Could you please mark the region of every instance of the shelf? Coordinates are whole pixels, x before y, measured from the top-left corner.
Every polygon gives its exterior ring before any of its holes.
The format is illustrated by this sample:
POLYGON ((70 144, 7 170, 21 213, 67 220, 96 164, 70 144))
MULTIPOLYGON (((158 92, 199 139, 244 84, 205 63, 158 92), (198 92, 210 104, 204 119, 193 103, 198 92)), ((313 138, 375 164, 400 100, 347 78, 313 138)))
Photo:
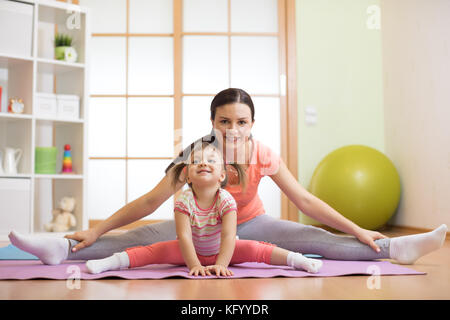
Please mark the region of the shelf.
POLYGON ((20 64, 27 63, 29 63, 33 61, 33 59, 30 55, 30 57, 22 56, 18 55, 4 54, 0 52, 0 68, 6 68, 20 64))
POLYGON ((38 4, 40 8, 40 13, 44 12, 47 17, 52 19, 48 20, 54 22, 55 20, 54 16, 62 12, 67 16, 67 12, 65 11, 71 11, 83 13, 86 13, 87 10, 86 7, 81 6, 69 3, 52 1, 48 0, 35 0, 37 1, 33 1, 38 4))
POLYGON ((77 5, 66 3, 54 1, 38 1, 39 9, 39 22, 55 23, 62 26, 65 25, 67 19, 72 13, 78 12, 81 14, 86 14, 86 9, 77 5))
POLYGON ((51 59, 39 58, 35 58, 38 63, 38 72, 42 73, 46 73, 59 74, 75 71, 84 70, 85 65, 82 63, 70 63, 68 62, 51 59))
POLYGON ((0 175, 0 178, 16 178, 21 179, 26 178, 30 178, 33 176, 30 174, 20 174, 10 175, 2 174, 4 175, 0 175))
MULTIPOLYGON (((0 150, 4 152, 6 146, 24 151, 17 165, 17 174, 0 174, 0 182, 13 184, 18 183, 28 184, 25 195, 22 190, 16 191, 7 186, 6 190, 14 195, 0 200, 0 211, 11 212, 19 218, 8 219, 8 216, 0 215, 0 238, 6 235, 18 220, 24 227, 24 232, 40 232, 44 230, 44 224, 51 220, 53 209, 59 206, 59 200, 66 196, 74 197, 76 201, 74 213, 77 219, 76 230, 87 229, 87 143, 87 128, 88 114, 87 109, 89 97, 87 91, 87 60, 85 56, 89 37, 87 22, 88 9, 73 4, 47 0, 20 0, 18 1, 34 5, 32 27, 26 34, 32 41, 30 56, 28 51, 16 51, 20 54, 8 53, 8 46, 0 52, 0 66, 2 77, 2 94, 4 103, 11 98, 22 98, 25 106, 23 114, 7 113, 3 104, 0 114, 0 150), (59 118, 55 113, 45 116, 38 108, 38 93, 52 93, 58 95, 77 95, 80 100, 79 118, 59 118), (38 146, 53 146, 58 149, 55 174, 35 174, 36 150, 38 146), (74 63, 54 59, 54 36, 56 31, 70 35, 73 39, 73 45, 78 54, 78 60, 74 63), (73 169, 76 174, 61 174, 65 144, 70 144, 73 169), (77 18, 76 25, 69 23, 73 17, 77 18), (25 201, 14 201, 18 198, 25 201), (79 17, 73 16, 80 12, 79 17)), ((50 233, 44 232, 39 234, 61 236, 61 233, 50 233)))
POLYGON ((75 180, 80 179, 80 180, 84 178, 84 176, 83 175, 73 174, 34 174, 35 178, 40 179, 68 179, 75 180))
POLYGON ((49 121, 54 122, 71 123, 80 123, 80 124, 84 123, 84 120, 82 119, 72 119, 54 118, 50 118, 35 116, 35 119, 39 121, 49 121))
POLYGON ((4 121, 9 122, 12 120, 18 120, 25 119, 30 120, 32 119, 32 115, 26 114, 21 114, 5 113, 1 112, 3 113, 0 113, 0 122, 4 121))
POLYGON ((82 124, 84 123, 84 119, 74 119, 54 118, 42 117, 26 114, 19 114, 5 113, 1 112, 0 115, 0 123, 3 122, 9 122, 17 120, 30 120, 35 119, 39 121, 49 121, 53 122, 72 123, 77 123, 82 124))

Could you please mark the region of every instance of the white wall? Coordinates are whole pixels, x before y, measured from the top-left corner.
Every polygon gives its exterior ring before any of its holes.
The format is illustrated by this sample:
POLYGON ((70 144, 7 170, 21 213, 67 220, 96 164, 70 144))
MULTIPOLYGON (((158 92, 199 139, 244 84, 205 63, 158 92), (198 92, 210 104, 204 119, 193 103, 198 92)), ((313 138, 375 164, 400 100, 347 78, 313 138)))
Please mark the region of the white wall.
MULTIPOLYGON (((367 26, 372 15, 368 9, 378 4, 379 0, 297 0, 296 5, 298 112, 298 147, 299 181, 307 189, 315 169, 320 162, 327 154, 340 147, 352 144, 363 144, 384 152, 384 128, 381 43, 381 33, 379 29, 367 26), (317 124, 307 124, 306 110, 309 106, 317 110, 317 124)), ((302 213, 299 222, 309 224, 320 224, 302 213)))
POLYGON ((381 0, 381 16, 385 121, 385 146, 387 155, 392 159, 399 171, 401 178, 403 192, 399 210, 392 220, 392 224, 420 228, 433 228, 443 223, 450 225, 450 1, 446 0, 381 0))

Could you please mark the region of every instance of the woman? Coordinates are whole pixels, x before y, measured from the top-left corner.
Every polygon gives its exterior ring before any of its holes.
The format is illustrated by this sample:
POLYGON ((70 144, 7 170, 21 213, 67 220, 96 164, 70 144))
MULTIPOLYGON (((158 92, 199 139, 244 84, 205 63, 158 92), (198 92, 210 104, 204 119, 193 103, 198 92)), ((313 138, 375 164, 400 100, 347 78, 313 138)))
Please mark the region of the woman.
MULTIPOLYGON (((380 233, 364 229, 347 219, 325 203, 304 189, 289 171, 283 161, 267 147, 251 137, 251 131, 254 121, 255 110, 251 97, 241 89, 230 88, 222 91, 215 96, 211 104, 212 133, 202 139, 222 148, 226 163, 238 162, 246 168, 248 181, 245 193, 233 179, 233 170, 230 165, 227 169, 230 180, 225 189, 232 194, 238 205, 238 222, 237 235, 242 239, 265 241, 291 251, 318 254, 328 259, 353 260, 394 259, 401 263, 412 264, 420 257, 441 247, 445 238, 447 227, 443 225, 431 232, 410 236, 389 239, 380 233), (259 182, 263 176, 269 176, 295 205, 301 211, 317 221, 348 234, 354 237, 335 235, 320 228, 305 225, 295 222, 277 219, 266 214, 257 193, 259 182)), ((121 235, 102 235, 109 231, 138 220, 152 213, 186 183, 183 178, 174 188, 171 184, 168 172, 173 165, 185 160, 190 151, 190 147, 181 153, 166 170, 166 175, 154 189, 119 210, 110 217, 93 228, 65 236, 69 240, 20 235, 13 232, 10 236, 11 242, 20 248, 37 256, 45 263, 54 264, 66 259, 73 260, 87 260, 104 258, 133 246, 143 246, 162 241, 172 240, 176 238, 175 225, 173 221, 143 226, 129 231, 121 235)))

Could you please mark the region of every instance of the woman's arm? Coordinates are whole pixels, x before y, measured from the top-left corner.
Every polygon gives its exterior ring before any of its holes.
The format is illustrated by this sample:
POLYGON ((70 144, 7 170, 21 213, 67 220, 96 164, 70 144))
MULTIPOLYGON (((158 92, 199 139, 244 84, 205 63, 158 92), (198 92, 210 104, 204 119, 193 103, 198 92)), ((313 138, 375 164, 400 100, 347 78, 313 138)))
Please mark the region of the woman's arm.
POLYGON ((233 255, 235 247, 237 227, 237 214, 235 210, 229 212, 222 217, 221 243, 218 256, 215 265, 211 266, 208 266, 208 269, 212 270, 218 275, 228 276, 229 275, 234 275, 231 271, 227 269, 233 255))
POLYGON ((206 275, 210 275, 209 271, 204 267, 201 264, 197 256, 194 245, 192 239, 192 233, 190 221, 189 217, 185 214, 175 210, 175 215, 176 231, 179 242, 180 249, 184 260, 186 264, 190 271, 189 275, 193 274, 197 276, 199 273, 204 276, 206 275))
POLYGON ((376 251, 380 250, 373 240, 384 238, 382 234, 368 230, 363 229, 342 215, 330 206, 320 199, 313 195, 304 188, 299 183, 290 172, 282 160, 281 159, 280 167, 277 173, 271 177, 274 181, 286 195, 296 206, 300 210, 312 218, 324 224, 341 231, 356 236, 360 241, 365 243, 372 247, 376 251))
POLYGON ((82 231, 66 236, 66 238, 73 239, 81 242, 71 249, 75 251, 79 250, 94 243, 101 235, 111 230, 125 225, 138 220, 152 213, 164 202, 172 195, 181 188, 184 183, 178 183, 175 188, 171 185, 169 173, 158 183, 159 184, 148 193, 129 203, 120 209, 111 216, 94 227, 87 230, 82 231))

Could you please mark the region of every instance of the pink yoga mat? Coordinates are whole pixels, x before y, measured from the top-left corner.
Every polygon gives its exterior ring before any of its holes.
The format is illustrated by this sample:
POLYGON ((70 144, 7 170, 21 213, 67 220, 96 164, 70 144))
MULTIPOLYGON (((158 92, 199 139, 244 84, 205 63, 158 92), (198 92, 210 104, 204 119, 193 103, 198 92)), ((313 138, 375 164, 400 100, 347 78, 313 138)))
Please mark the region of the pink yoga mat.
MULTIPOLYGON (((83 261, 66 261, 59 265, 52 266, 43 264, 39 261, 33 260, 5 260, 0 262, 0 280, 12 279, 16 279, 20 280, 41 278, 46 279, 99 279, 107 277, 116 277, 126 279, 161 279, 175 277, 179 277, 195 279, 218 278, 217 276, 197 277, 188 275, 188 269, 184 266, 162 265, 154 265, 133 269, 110 271, 99 274, 89 274, 83 261)), ((347 261, 327 260, 323 259, 323 265, 319 273, 314 274, 298 270, 283 266, 273 266, 262 263, 245 263, 229 267, 234 272, 234 276, 226 278, 259 278, 282 277, 329 277, 351 275, 422 275, 426 273, 416 271, 408 267, 394 264, 387 261, 347 261)))

